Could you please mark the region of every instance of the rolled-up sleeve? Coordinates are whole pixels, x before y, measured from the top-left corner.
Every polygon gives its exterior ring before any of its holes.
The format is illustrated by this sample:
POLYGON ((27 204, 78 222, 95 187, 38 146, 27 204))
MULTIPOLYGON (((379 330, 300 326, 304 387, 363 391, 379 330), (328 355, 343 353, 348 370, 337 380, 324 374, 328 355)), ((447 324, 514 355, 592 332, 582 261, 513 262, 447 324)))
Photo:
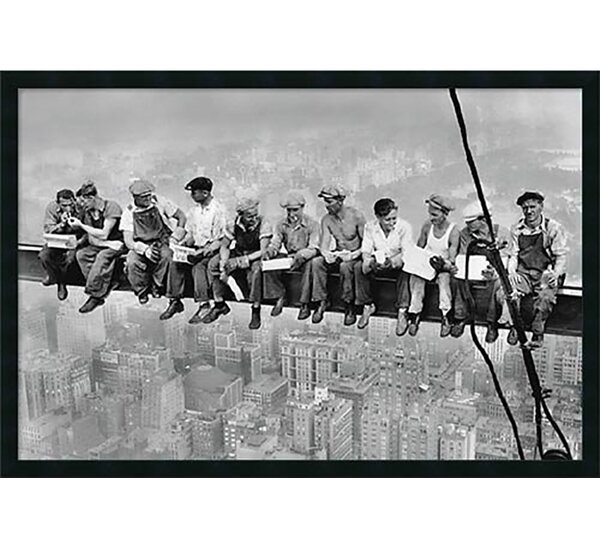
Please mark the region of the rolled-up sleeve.
POLYGON ((519 225, 513 225, 510 230, 509 244, 508 259, 508 266, 507 268, 509 273, 514 273, 517 271, 518 263, 518 259, 519 245, 518 241, 520 232, 518 226, 519 225))
POLYGON ((57 207, 54 203, 50 203, 46 206, 43 222, 43 227, 44 233, 51 233, 55 231, 60 223, 60 217, 58 214, 57 207))
POLYGON ((125 232, 133 232, 133 217, 131 209, 128 206, 123 212, 121 217, 120 224, 120 229, 125 232))
POLYGON ((213 242, 223 238, 226 232, 226 215, 224 209, 219 206, 216 211, 214 216, 213 223, 211 231, 211 242, 213 242))
POLYGON ((403 228, 400 239, 401 243, 401 247, 400 251, 403 255, 407 248, 409 248, 414 246, 413 232, 412 227, 408 222, 404 222, 403 228))
POLYGON ((367 257, 371 256, 374 252, 374 243, 372 231, 372 227, 368 222, 364 228, 364 232, 361 247, 361 252, 363 257, 367 257))
POLYGON ((321 237, 320 230, 320 225, 315 221, 311 219, 308 226, 309 230, 308 247, 318 249, 319 247, 321 237))
POLYGON ((272 239, 270 243, 270 247, 275 250, 279 251, 284 240, 284 233, 283 222, 281 221, 276 224, 272 239))
POLYGON ((568 252, 567 239, 567 234, 563 227, 557 222, 552 222, 548 230, 548 235, 550 246, 550 250, 555 259, 554 270, 557 275, 561 275, 566 272, 568 252))

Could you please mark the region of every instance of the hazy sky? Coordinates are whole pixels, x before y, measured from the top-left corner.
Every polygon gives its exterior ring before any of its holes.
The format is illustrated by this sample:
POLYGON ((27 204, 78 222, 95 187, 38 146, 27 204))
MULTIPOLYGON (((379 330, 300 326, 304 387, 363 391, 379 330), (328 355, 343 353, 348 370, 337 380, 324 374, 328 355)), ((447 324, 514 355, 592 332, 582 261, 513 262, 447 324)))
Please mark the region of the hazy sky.
MULTIPOLYGON (((424 126, 443 127, 456 124, 447 90, 270 90, 22 90, 20 97, 21 152, 27 155, 36 155, 55 148, 103 149, 124 146, 128 148, 158 149, 201 145, 258 135, 275 138, 280 135, 293 135, 312 131, 358 129, 365 126, 386 128, 424 126)), ((560 130, 573 141, 581 132, 580 92, 571 90, 480 90, 459 92, 467 122, 519 120, 529 125, 538 125, 550 121, 561 126, 560 130)))

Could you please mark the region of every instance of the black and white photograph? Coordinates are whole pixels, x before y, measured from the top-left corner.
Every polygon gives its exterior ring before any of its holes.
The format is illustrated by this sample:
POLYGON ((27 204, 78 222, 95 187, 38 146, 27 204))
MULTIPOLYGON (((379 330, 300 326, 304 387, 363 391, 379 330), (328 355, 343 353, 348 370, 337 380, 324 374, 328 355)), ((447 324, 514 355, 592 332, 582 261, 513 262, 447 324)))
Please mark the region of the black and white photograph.
POLYGON ((457 88, 381 89, 135 89, 19 89, 18 102, 18 460, 79 461, 309 461, 389 461, 402 462, 583 460, 583 440, 582 90, 574 88, 457 88))

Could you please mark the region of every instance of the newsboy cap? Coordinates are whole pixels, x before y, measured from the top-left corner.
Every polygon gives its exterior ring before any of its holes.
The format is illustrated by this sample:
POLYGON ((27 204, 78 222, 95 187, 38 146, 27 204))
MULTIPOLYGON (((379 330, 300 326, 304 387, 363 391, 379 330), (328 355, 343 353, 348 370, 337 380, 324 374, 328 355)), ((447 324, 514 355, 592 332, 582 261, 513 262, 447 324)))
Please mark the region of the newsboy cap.
POLYGON ((280 202, 280 206, 284 208, 293 207, 304 207, 306 202, 304 197, 301 193, 294 191, 290 191, 284 196, 280 202))
POLYGON ((435 208, 439 209, 446 213, 454 210, 454 206, 449 199, 445 197, 438 194, 432 194, 429 198, 424 201, 435 208))
POLYGON ((519 196, 516 202, 517 205, 521 206, 525 201, 533 199, 543 203, 545 198, 540 192, 536 191, 526 191, 519 196))
POLYGON ((256 198, 246 197, 245 198, 241 198, 238 202, 236 206, 236 213, 242 213, 251 211, 254 209, 258 210, 259 202, 256 198))
POLYGON ((344 199, 346 196, 346 191, 344 187, 340 185, 331 184, 323 187, 317 196, 320 198, 329 198, 344 199))
MULTIPOLYGON (((470 222, 484 216, 481 205, 479 201, 473 201, 466 206, 463 210, 463 218, 466 223, 470 222)), ((488 210, 491 216, 492 212, 492 208, 488 203, 488 210)))
POLYGON ((192 191, 196 189, 211 191, 213 187, 213 181, 207 177, 196 177, 187 183, 184 188, 186 190, 192 191))
POLYGON ((155 191, 155 186, 150 182, 144 179, 138 179, 130 184, 129 189, 130 193, 134 196, 137 196, 151 192, 155 191))
POLYGON ((97 189, 94 182, 90 180, 87 180, 87 181, 83 183, 81 187, 78 189, 76 194, 77 196, 96 195, 97 193, 97 189))

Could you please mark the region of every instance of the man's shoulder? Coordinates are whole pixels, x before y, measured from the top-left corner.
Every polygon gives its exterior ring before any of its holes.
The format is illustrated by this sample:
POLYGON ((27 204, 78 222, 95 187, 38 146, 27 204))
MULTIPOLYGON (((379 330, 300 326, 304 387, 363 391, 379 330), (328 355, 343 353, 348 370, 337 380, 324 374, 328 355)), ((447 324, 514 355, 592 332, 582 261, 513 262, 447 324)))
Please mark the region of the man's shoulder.
POLYGON ((412 227, 410 223, 405 219, 398 217, 396 223, 396 229, 399 230, 403 230, 412 229, 412 227))
POLYGON ((50 214, 58 214, 59 208, 59 207, 55 200, 54 200, 47 203, 45 211, 50 214))
POLYGON ((106 199, 104 206, 104 212, 105 216, 118 216, 122 215, 123 211, 119 203, 115 201, 110 199, 106 199))
POLYGON ((547 225, 547 229, 550 230, 562 230, 564 225, 557 220, 553 218, 547 217, 546 216, 544 221, 545 221, 547 225))

